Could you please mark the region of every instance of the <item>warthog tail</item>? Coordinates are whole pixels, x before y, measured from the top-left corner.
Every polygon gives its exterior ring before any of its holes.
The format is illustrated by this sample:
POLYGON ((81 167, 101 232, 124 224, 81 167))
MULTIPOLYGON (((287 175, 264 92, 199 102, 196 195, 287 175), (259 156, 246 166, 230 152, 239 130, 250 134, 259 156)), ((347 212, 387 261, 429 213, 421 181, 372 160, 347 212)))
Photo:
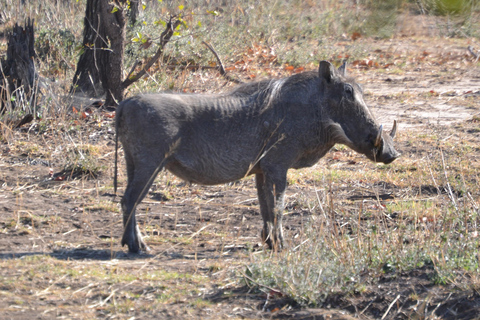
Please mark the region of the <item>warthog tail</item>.
POLYGON ((120 115, 121 110, 118 106, 116 112, 115 117, 115 150, 114 177, 114 193, 116 196, 117 190, 117 182, 118 164, 117 166, 118 158, 118 126, 120 115))
POLYGON ((118 168, 117 164, 118 158, 118 135, 116 131, 115 136, 115 155, 114 172, 114 192, 115 196, 117 192, 117 174, 118 168))

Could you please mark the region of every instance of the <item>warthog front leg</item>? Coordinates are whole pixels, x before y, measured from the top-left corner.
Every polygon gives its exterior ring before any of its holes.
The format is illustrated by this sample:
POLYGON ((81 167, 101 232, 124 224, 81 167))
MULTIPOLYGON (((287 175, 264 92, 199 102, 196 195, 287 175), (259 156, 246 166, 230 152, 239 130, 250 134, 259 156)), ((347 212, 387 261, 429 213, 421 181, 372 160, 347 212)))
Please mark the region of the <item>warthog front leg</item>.
POLYGON ((270 249, 281 250, 283 247, 283 230, 282 225, 284 205, 284 197, 286 185, 286 174, 281 178, 271 179, 270 176, 262 174, 256 174, 256 183, 260 209, 264 224, 261 236, 263 241, 268 245, 270 249))

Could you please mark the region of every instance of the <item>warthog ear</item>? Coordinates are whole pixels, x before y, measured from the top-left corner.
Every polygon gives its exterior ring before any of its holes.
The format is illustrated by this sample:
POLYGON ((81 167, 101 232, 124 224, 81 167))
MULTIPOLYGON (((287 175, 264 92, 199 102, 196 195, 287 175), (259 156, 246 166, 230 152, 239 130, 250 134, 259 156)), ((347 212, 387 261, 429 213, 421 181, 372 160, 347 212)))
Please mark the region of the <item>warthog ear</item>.
POLYGON ((348 76, 347 75, 347 60, 344 60, 343 64, 338 68, 338 72, 344 77, 348 76))
POLYGON ((336 71, 334 67, 330 62, 326 61, 320 61, 319 71, 319 75, 321 79, 324 79, 327 83, 331 83, 332 79, 334 79, 336 76, 336 71))
POLYGON ((395 119, 394 122, 393 127, 390 133, 391 138, 393 139, 395 136, 397 128, 397 123, 395 119))

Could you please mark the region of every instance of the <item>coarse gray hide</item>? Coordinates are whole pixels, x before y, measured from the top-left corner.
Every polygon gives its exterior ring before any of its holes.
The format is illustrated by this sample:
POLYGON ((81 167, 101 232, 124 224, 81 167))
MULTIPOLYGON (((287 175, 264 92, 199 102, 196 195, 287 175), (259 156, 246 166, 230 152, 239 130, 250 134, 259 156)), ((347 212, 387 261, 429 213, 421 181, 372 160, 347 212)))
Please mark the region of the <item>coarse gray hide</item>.
MULTIPOLYGON (((307 72, 276 80, 270 80, 240 85, 228 93, 215 95, 179 94, 166 93, 141 95, 125 100, 119 105, 116 114, 116 138, 122 143, 126 161, 128 182, 122 201, 124 229, 122 245, 127 245, 131 253, 148 249, 141 236, 135 216, 135 207, 145 196, 158 172, 164 168, 188 182, 210 185, 226 183, 240 179, 251 174, 255 174, 260 210, 263 220, 262 240, 272 248, 280 249, 283 245, 282 220, 287 172, 290 168, 300 168, 312 166, 337 143, 344 144, 375 162, 390 163, 399 156, 393 145, 396 123, 390 133, 386 133, 376 121, 363 99, 362 88, 345 75, 345 65, 336 70, 330 62, 320 61, 319 72, 307 72)), ((116 188, 116 163, 115 159, 115 192, 116 188)))

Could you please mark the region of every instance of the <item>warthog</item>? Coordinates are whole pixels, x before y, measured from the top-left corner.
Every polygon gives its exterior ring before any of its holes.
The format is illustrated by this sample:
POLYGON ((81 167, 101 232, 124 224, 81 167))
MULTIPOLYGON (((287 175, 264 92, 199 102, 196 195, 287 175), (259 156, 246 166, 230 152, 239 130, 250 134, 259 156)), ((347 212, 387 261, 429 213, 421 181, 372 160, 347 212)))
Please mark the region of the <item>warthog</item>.
MULTIPOLYGON (((312 166, 337 143, 343 144, 377 162, 390 163, 399 156, 393 145, 396 123, 389 135, 381 129, 364 101, 362 88, 351 79, 346 77, 344 65, 336 70, 331 63, 321 60, 318 72, 305 72, 281 79, 242 84, 226 94, 212 95, 178 94, 166 93, 141 95, 126 100, 119 105, 116 115, 116 150, 120 139, 123 146, 126 160, 128 182, 122 201, 124 232, 121 245, 128 245, 129 251, 134 253, 148 249, 141 236, 135 217, 135 207, 145 196, 158 172, 164 168, 188 182, 209 185, 228 183, 255 173, 260 210, 263 220, 262 240, 272 248, 281 248, 283 244, 282 221, 287 172, 289 168, 300 168, 312 166)), ((116 151, 115 160, 115 189, 116 193, 117 155, 116 151)))

